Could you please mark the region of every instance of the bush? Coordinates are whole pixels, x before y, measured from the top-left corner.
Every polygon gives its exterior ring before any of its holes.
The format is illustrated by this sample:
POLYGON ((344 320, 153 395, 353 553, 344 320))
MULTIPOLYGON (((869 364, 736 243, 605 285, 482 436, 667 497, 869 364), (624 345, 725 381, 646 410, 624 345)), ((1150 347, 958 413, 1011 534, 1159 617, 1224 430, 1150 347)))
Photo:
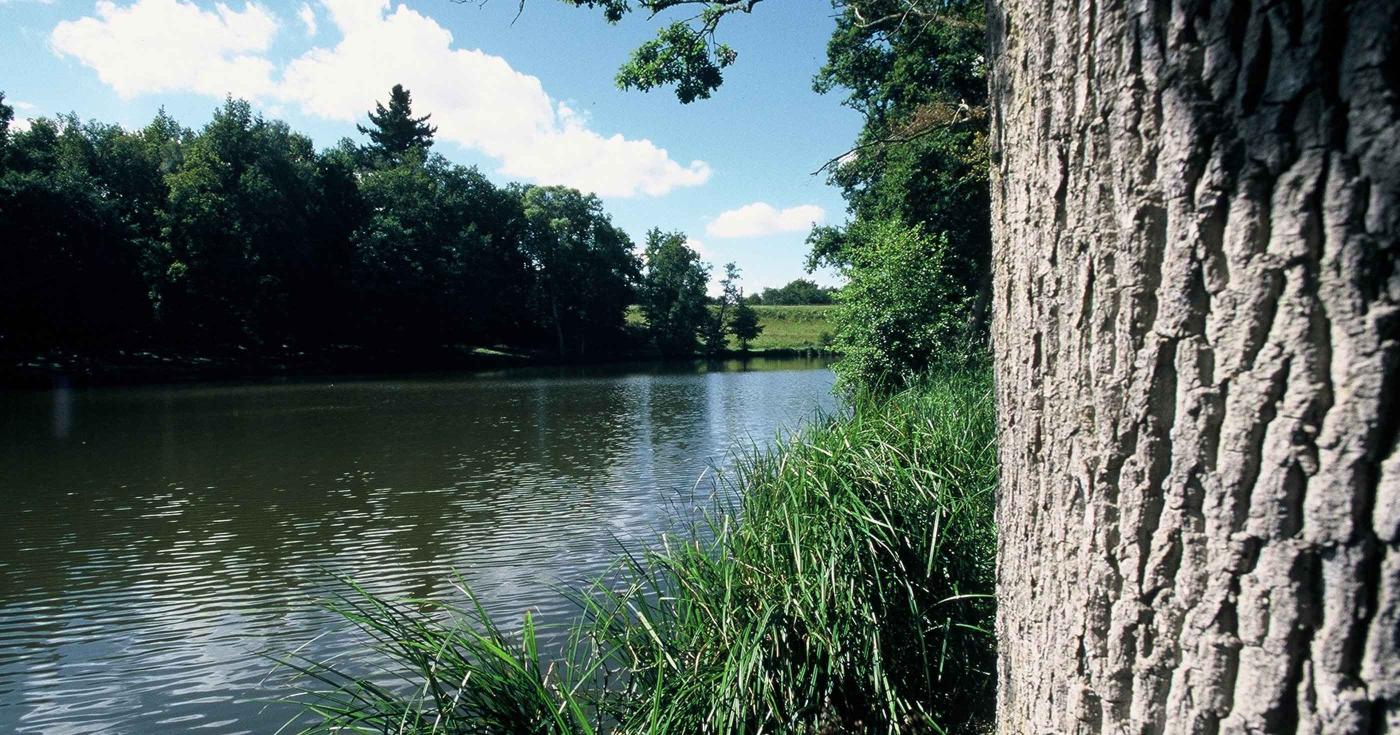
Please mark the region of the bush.
POLYGON ((851 390, 876 390, 891 392, 900 389, 938 365, 966 363, 977 352, 970 326, 968 296, 949 272, 947 237, 926 235, 919 227, 906 227, 892 220, 853 228, 849 236, 860 241, 843 270, 849 282, 838 294, 834 316, 836 350, 844 355, 835 367, 842 385, 851 390))

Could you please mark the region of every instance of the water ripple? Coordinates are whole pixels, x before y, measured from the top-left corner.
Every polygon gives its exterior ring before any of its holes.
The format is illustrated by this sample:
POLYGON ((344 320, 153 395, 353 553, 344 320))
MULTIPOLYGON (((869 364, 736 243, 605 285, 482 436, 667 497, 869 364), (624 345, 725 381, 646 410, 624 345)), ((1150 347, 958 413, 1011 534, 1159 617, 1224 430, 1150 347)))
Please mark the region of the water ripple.
POLYGON ((518 371, 487 377, 268 385, 90 390, 71 394, 74 422, 65 438, 50 433, 51 397, 38 393, 5 393, 0 422, 0 501, 11 517, 10 534, 0 534, 0 733, 268 732, 298 713, 294 706, 273 701, 290 691, 268 657, 305 645, 301 652, 314 658, 363 656, 363 643, 317 603, 339 591, 333 575, 350 575, 375 592, 448 596, 458 572, 509 625, 528 607, 544 622, 564 620, 573 612, 553 589, 601 575, 621 544, 648 543, 660 531, 684 523, 713 500, 711 465, 831 405, 829 372, 778 364, 751 371, 518 371))

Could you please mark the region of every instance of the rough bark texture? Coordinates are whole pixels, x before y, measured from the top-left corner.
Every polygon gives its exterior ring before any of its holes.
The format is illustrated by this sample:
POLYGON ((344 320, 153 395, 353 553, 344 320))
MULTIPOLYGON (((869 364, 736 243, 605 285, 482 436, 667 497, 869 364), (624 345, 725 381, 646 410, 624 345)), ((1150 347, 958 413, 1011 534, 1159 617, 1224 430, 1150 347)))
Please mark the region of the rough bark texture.
POLYGON ((999 511, 999 726, 1002 733, 1400 733, 1400 282, 1396 239, 1400 232, 1399 1, 1160 2, 1007 0, 990 9, 994 155, 994 322, 1003 473, 999 511))

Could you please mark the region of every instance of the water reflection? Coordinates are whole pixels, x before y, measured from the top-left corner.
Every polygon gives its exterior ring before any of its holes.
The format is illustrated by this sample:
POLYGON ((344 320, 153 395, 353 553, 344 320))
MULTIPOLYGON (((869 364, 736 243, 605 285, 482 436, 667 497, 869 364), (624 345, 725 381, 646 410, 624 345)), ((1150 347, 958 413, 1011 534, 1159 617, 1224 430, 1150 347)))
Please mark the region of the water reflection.
MULTIPOLYGON (((281 692, 260 682, 270 665, 258 655, 304 643, 336 623, 312 603, 332 591, 329 573, 349 573, 376 590, 422 595, 446 593, 451 570, 461 571, 493 609, 514 615, 528 605, 555 616, 565 613, 550 587, 594 576, 613 557, 615 539, 643 539, 675 519, 667 513, 729 449, 795 424, 830 402, 830 373, 807 361, 756 361, 749 364, 519 370, 483 376, 396 380, 0 393, 0 500, 8 517, 0 542, 0 732, 267 732, 286 720, 288 708, 263 702, 281 692)), ((319 657, 341 652, 351 641, 334 635, 317 640, 307 652, 319 657)))

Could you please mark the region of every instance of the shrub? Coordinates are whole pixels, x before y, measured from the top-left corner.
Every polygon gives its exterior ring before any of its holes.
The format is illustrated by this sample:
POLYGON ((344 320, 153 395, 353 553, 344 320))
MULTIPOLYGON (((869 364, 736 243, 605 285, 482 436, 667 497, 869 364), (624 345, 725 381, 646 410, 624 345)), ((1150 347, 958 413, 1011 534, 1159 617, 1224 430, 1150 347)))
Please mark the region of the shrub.
POLYGON ((968 297, 948 270, 948 244, 945 236, 930 236, 917 227, 906 227, 892 220, 853 228, 850 236, 861 240, 859 248, 851 248, 850 262, 842 268, 849 282, 838 294, 834 316, 836 350, 844 355, 835 367, 842 385, 851 390, 876 390, 891 392, 902 388, 937 365, 965 363, 975 351, 968 321, 968 297))

